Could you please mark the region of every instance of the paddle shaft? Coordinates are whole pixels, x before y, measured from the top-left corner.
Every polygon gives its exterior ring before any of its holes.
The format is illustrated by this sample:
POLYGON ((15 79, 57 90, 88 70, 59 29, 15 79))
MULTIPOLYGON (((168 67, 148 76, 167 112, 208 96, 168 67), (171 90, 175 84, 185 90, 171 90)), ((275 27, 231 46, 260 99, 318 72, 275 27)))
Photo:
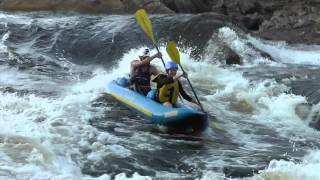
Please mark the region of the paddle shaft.
MULTIPOLYGON (((196 93, 195 92, 191 83, 188 77, 187 76, 187 80, 195 97, 197 101, 198 102, 200 107, 203 112, 205 112, 202 105, 199 100, 196 93)), ((181 65, 180 63, 179 65, 183 73, 185 73, 185 72, 182 66, 181 65)))
MULTIPOLYGON (((160 53, 160 51, 157 45, 155 43, 154 45, 158 53, 160 53)), ((161 59, 164 67, 165 67, 165 64, 163 59, 161 55, 161 59)))

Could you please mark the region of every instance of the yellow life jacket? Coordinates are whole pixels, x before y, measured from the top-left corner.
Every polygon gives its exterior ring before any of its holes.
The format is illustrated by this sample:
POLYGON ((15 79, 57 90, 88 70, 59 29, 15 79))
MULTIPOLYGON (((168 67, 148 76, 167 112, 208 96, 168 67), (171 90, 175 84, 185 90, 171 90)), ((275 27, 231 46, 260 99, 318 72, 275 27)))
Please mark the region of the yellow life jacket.
POLYGON ((178 80, 174 80, 174 82, 172 83, 163 85, 159 90, 159 101, 162 103, 166 102, 170 102, 170 103, 174 104, 178 101, 177 100, 179 93, 179 85, 178 80))

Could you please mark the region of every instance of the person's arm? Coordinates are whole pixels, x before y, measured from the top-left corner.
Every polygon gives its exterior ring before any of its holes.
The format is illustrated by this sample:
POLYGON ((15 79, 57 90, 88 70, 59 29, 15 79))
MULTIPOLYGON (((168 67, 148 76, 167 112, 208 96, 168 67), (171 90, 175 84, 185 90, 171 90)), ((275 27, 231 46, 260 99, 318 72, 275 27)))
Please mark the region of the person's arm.
POLYGON ((155 66, 151 65, 151 74, 156 77, 160 72, 158 70, 155 66))
POLYGON ((164 84, 169 84, 174 82, 173 78, 172 77, 168 77, 168 76, 163 74, 159 74, 153 78, 152 81, 157 83, 157 87, 158 89, 162 87, 164 84))
POLYGON ((193 98, 188 95, 184 90, 180 82, 181 81, 178 81, 179 85, 179 92, 184 99, 190 102, 194 102, 193 98))
POLYGON ((136 68, 135 65, 139 60, 134 60, 131 62, 130 71, 130 77, 132 78, 134 76, 134 72, 136 68))
POLYGON ((152 60, 156 58, 160 58, 162 56, 161 53, 158 53, 150 57, 145 58, 144 60, 138 61, 137 60, 132 62, 131 65, 132 66, 135 68, 141 66, 143 66, 149 64, 152 60))

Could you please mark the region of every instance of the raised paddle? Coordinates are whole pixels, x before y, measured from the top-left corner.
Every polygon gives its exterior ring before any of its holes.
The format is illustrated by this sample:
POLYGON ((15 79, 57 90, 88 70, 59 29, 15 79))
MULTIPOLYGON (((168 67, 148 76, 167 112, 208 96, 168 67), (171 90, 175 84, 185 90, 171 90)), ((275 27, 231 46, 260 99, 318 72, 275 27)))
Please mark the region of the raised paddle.
MULTIPOLYGON (((139 9, 135 14, 136 19, 141 28, 148 36, 152 41, 153 44, 158 52, 160 52, 158 46, 157 47, 157 42, 154 36, 151 22, 145 10, 143 9, 139 9)), ((165 68, 165 64, 163 58, 161 57, 162 62, 165 68)))
MULTIPOLYGON (((177 64, 178 64, 183 72, 184 74, 185 72, 183 68, 180 63, 180 55, 178 50, 176 46, 176 43, 174 41, 170 41, 167 46, 166 50, 171 59, 177 64)), ((205 112, 196 94, 190 81, 188 77, 187 76, 187 80, 193 92, 195 97, 196 97, 197 101, 198 102, 200 106, 202 111, 205 112)))
MULTIPOLYGON (((151 40, 157 51, 160 52, 158 47, 157 44, 156 40, 154 36, 151 22, 145 10, 143 9, 139 9, 135 14, 136 19, 141 28, 148 36, 151 40)), ((165 64, 163 58, 161 57, 162 62, 165 69, 165 64)), ((179 94, 180 99, 182 100, 181 96, 179 94)))

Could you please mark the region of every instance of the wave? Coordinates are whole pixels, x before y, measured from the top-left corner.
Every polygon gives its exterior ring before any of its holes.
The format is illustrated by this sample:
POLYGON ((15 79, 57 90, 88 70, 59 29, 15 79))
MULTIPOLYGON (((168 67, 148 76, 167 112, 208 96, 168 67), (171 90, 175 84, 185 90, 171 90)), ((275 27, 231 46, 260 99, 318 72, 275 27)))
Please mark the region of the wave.
MULTIPOLYGON (((58 62, 62 59, 67 59, 73 63, 86 65, 91 64, 103 64, 107 67, 123 56, 123 54, 132 49, 141 47, 145 45, 152 47, 151 41, 138 26, 133 16, 84 16, 72 15, 60 16, 48 13, 38 13, 36 14, 28 13, 19 15, 3 14, 0 17, 2 23, 0 23, 0 35, 10 31, 10 35, 6 40, 5 44, 8 49, 12 49, 17 55, 26 59, 31 59, 33 63, 37 64, 44 59, 48 61, 53 61, 58 62)), ((226 25, 222 17, 215 15, 177 15, 175 16, 161 15, 151 17, 154 27, 154 33, 160 45, 164 45, 170 40, 174 40, 178 42, 180 47, 187 49, 191 47, 191 55, 195 57, 201 57, 208 42, 214 32, 220 27, 226 25), (202 26, 195 31, 194 27, 202 26)))
POLYGON ((284 42, 277 42, 267 41, 248 36, 248 40, 256 47, 261 50, 268 53, 276 60, 280 62, 291 64, 317 65, 318 67, 320 64, 320 46, 314 45, 302 45, 304 44, 296 45, 290 45, 284 42))
POLYGON ((320 151, 318 150, 313 150, 308 153, 302 160, 302 162, 298 162, 281 160, 272 160, 266 170, 262 170, 259 175, 258 175, 251 179, 287 179, 298 180, 303 179, 307 180, 320 179, 319 169, 320 167, 320 151))

